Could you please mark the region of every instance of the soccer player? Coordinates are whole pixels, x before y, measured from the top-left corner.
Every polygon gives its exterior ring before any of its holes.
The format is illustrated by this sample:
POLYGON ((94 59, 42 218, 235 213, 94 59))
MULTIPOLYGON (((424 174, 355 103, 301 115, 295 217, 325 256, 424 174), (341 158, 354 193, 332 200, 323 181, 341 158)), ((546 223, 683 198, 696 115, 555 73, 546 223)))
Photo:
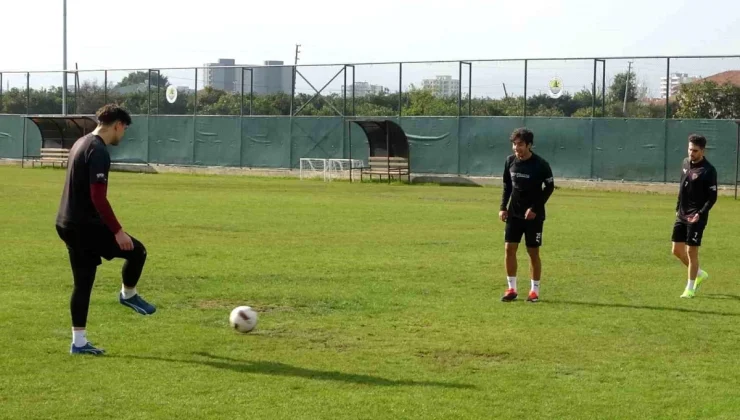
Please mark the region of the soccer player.
POLYGON ((705 137, 693 133, 688 139, 688 156, 683 162, 676 212, 677 219, 674 224, 672 236, 672 252, 682 263, 688 267, 688 283, 680 298, 693 298, 700 285, 709 278, 708 274, 699 268, 699 248, 701 244, 703 232, 707 225, 710 211, 717 199, 717 173, 715 168, 704 156, 707 141, 705 137))
POLYGON ((56 228, 59 236, 66 244, 71 265, 74 283, 70 304, 73 332, 73 339, 70 350, 71 354, 103 354, 104 350, 95 347, 87 341, 86 330, 89 302, 97 268, 102 262, 101 257, 106 259, 121 258, 126 260, 122 270, 123 285, 119 297, 120 303, 143 315, 153 314, 157 309, 139 296, 136 289, 147 255, 144 245, 124 231, 118 221, 107 199, 108 176, 111 162, 107 147, 118 145, 123 137, 126 129, 132 122, 130 115, 122 108, 116 105, 106 105, 97 112, 98 125, 93 132, 77 140, 70 150, 65 183, 56 221, 56 228))
POLYGON ((505 163, 503 178, 504 187, 499 215, 500 220, 506 223, 505 234, 505 257, 508 287, 501 300, 506 303, 517 299, 517 249, 523 235, 530 259, 531 287, 527 300, 529 302, 538 302, 541 276, 541 264, 539 249, 542 244, 543 225, 545 220, 545 205, 555 188, 553 176, 550 166, 546 160, 531 151, 535 136, 529 129, 521 128, 514 131, 510 138, 514 154, 508 157, 505 163))

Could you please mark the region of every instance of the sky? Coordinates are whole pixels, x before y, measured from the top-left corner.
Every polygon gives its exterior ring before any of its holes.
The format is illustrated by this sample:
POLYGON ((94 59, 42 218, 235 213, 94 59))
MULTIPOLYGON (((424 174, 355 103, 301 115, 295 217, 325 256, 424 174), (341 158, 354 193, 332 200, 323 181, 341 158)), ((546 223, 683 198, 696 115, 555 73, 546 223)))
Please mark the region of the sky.
MULTIPOLYGON (((213 0, 192 2, 164 0, 130 0, 114 3, 86 0, 67 0, 68 67, 84 69, 194 67, 223 58, 235 58, 237 63, 258 64, 270 59, 292 63, 296 44, 300 44, 299 64, 437 60, 463 60, 550 57, 584 57, 666 55, 740 55, 740 3, 735 0, 706 0, 692 5, 687 1, 644 0, 598 1, 565 0, 401 1, 378 0, 364 3, 330 0, 315 0, 310 2, 213 0)), ((63 0, 28 0, 13 3, 13 13, 5 4, 1 18, 5 40, 0 42, 0 70, 62 70, 63 0), (17 34, 21 40, 11 41, 10 34, 17 34)), ((473 82, 463 79, 463 83, 479 93, 497 92, 505 82, 508 90, 523 90, 523 63, 475 64, 473 82)), ((530 91, 539 92, 554 75, 562 78, 567 90, 591 85, 593 62, 529 64, 537 74, 530 81, 530 91)), ((356 78, 398 89, 398 66, 374 66, 357 70, 356 78)), ((674 70, 703 74, 740 68, 740 59, 725 61, 684 61, 673 66, 674 70)), ((458 64, 432 66, 409 66, 404 73, 404 86, 438 74, 450 74, 457 78, 458 64)), ((654 90, 660 76, 666 73, 664 59, 632 63, 647 86, 654 90)), ((326 68, 305 75, 319 89, 336 71, 326 68)), ((627 60, 606 64, 610 74, 628 69, 627 60)), ((178 71, 171 76, 187 85, 192 72, 178 71)), ((8 74, 5 85, 21 83, 8 74)), ((328 90, 340 90, 339 79, 328 90)))

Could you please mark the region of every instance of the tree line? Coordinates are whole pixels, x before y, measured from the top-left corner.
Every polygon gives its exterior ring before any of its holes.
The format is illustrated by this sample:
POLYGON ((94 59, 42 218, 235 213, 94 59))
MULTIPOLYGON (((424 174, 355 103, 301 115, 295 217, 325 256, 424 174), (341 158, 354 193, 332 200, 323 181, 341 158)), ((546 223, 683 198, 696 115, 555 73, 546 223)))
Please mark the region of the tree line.
MULTIPOLYGON (((556 99, 544 93, 526 97, 527 116, 591 117, 594 103, 596 117, 663 118, 666 114, 665 101, 650 101, 645 98, 632 77, 623 72, 615 76, 603 97, 599 86, 595 100, 590 89, 584 88, 574 93, 566 92, 556 99)), ((195 112, 196 94, 191 91, 180 91, 176 103, 170 104, 166 99, 166 88, 171 85, 167 77, 153 73, 152 88, 150 92, 145 91, 150 75, 146 72, 133 72, 117 83, 110 83, 107 88, 100 83, 83 81, 74 92, 67 91, 68 113, 92 114, 105 103, 118 103, 134 114, 190 115, 195 112), (124 87, 138 87, 145 89, 132 89, 127 93, 120 93, 124 87)), ((458 101, 456 97, 438 97, 432 91, 412 87, 400 96, 394 92, 355 97, 353 112, 350 98, 345 102, 341 94, 333 93, 312 99, 313 95, 298 92, 294 98, 292 110, 302 116, 335 116, 341 114, 363 116, 397 116, 401 107, 403 116, 458 116, 458 101)), ((681 86, 679 93, 670 99, 668 118, 740 119, 740 87, 728 83, 721 85, 711 81, 704 80, 681 86)), ((30 89, 27 96, 26 88, 15 88, 3 92, 0 98, 0 114, 36 114, 60 114, 62 109, 62 87, 30 89)), ((197 107, 199 115, 250 115, 249 92, 242 98, 241 94, 206 87, 197 91, 197 107)), ((484 116, 524 116, 524 96, 509 96, 505 98, 475 97, 462 99, 462 115, 484 116)), ((254 95, 251 105, 251 115, 291 115, 291 93, 276 93, 265 95, 254 95)))

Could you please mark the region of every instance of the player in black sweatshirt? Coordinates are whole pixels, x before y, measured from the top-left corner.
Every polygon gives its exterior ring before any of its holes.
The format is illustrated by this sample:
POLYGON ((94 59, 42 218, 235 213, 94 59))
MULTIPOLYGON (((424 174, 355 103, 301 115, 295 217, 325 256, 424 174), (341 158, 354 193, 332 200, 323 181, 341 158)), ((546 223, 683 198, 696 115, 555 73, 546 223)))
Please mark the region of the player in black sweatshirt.
POLYGON ((505 255, 508 287, 501 301, 508 302, 517 299, 517 260, 516 253, 522 236, 526 237, 525 242, 530 259, 531 287, 527 301, 536 303, 539 299, 539 289, 541 273, 541 262, 538 249, 542 244, 543 225, 546 217, 545 205, 554 190, 554 181, 552 171, 547 161, 531 151, 535 135, 524 127, 514 131, 510 139, 514 153, 506 159, 503 177, 503 192, 499 215, 500 220, 506 222, 505 237, 505 255))
POLYGON ((698 287, 709 277, 707 273, 699 268, 699 260, 698 255, 704 229, 708 222, 709 212, 717 200, 717 172, 715 168, 704 156, 707 141, 704 136, 693 134, 689 136, 688 156, 683 162, 676 212, 677 219, 674 224, 672 236, 672 247, 673 253, 682 263, 688 267, 688 284, 681 298, 693 298, 698 287))

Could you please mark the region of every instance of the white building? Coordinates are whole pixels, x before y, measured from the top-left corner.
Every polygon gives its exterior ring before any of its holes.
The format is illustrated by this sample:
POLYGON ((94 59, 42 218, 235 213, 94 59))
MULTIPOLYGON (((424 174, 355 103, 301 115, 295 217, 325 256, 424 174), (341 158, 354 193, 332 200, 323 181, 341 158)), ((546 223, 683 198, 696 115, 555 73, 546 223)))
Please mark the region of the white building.
POLYGON ((457 79, 453 79, 452 76, 446 75, 439 75, 432 79, 424 79, 422 82, 422 89, 431 90, 435 96, 444 97, 457 96, 460 88, 460 81, 457 79))
POLYGON ((700 77, 696 76, 690 76, 686 73, 674 73, 670 75, 670 81, 665 76, 661 77, 660 88, 660 98, 665 100, 666 94, 666 90, 669 89, 669 96, 673 96, 677 94, 681 85, 686 83, 690 83, 700 79, 700 77), (670 82, 670 88, 668 85, 670 82))
MULTIPOLYGON (((355 84, 346 86, 347 93, 347 97, 351 97, 352 93, 353 85, 354 87, 354 93, 356 98, 365 96, 370 95, 378 95, 385 94, 389 93, 389 89, 380 85, 374 85, 367 82, 355 82, 355 84)), ((342 94, 345 90, 345 85, 342 85, 342 94)))
POLYGON ((265 61, 262 65, 248 64, 236 64, 235 59, 219 59, 218 63, 211 63, 205 64, 204 85, 215 89, 238 93, 242 91, 242 72, 244 76, 244 93, 250 93, 250 73, 249 68, 253 68, 253 81, 252 86, 254 95, 278 93, 288 93, 292 92, 293 74, 293 66, 283 66, 283 61, 265 61), (243 71, 242 67, 248 69, 243 71))

